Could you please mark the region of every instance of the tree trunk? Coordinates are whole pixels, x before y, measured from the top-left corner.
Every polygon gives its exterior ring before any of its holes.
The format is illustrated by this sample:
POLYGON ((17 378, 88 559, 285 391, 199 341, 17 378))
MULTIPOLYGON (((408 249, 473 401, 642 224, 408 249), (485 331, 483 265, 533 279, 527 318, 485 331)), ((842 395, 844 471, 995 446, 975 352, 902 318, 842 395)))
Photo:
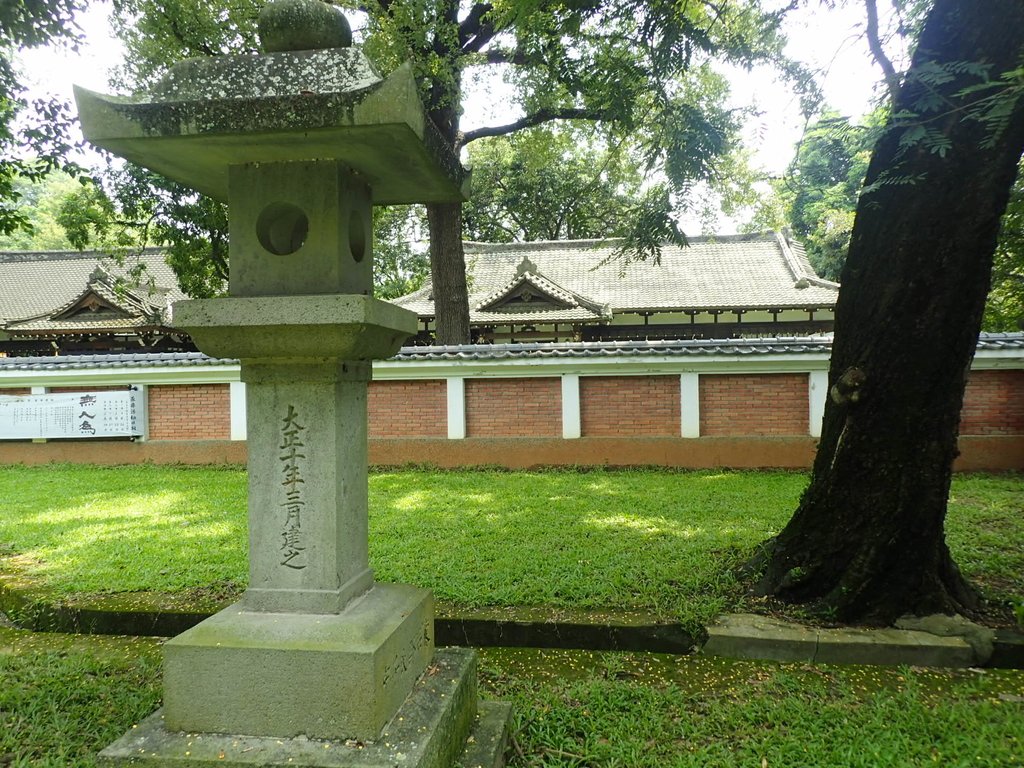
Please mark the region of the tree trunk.
POLYGON ((435 311, 435 342, 441 346, 470 343, 467 278, 462 239, 461 203, 427 205, 430 245, 430 254, 433 300, 435 311))
POLYGON ((843 622, 887 624, 904 614, 969 611, 978 604, 975 591, 964 581, 945 544, 944 522, 964 390, 980 327, 999 224, 1024 146, 1024 106, 1019 99, 1001 133, 965 115, 962 108, 980 96, 959 93, 978 79, 960 74, 962 62, 987 62, 992 79, 1019 66, 1024 48, 1024 3, 1020 0, 937 0, 926 22, 907 79, 896 100, 893 113, 924 111, 922 98, 938 93, 944 104, 918 121, 953 142, 944 154, 929 140, 907 146, 909 133, 891 125, 875 147, 858 210, 836 311, 835 336, 829 376, 830 394, 812 478, 791 521, 766 550, 767 560, 758 592, 810 604, 843 622), (948 82, 926 76, 936 70, 956 75, 948 82))
MULTIPOLYGON (((469 317, 467 276, 462 237, 462 202, 427 205, 433 302, 435 310, 435 343, 441 345, 456 345, 469 343, 471 339, 469 317)), ((438 80, 432 87, 428 103, 434 105, 429 112, 430 118, 457 155, 459 151, 459 113, 456 107, 461 89, 460 78, 456 75, 453 84, 438 80)), ((445 15, 449 23, 453 23, 457 16, 458 3, 447 2, 445 15)), ((446 43, 440 41, 435 44, 443 47, 446 43)))

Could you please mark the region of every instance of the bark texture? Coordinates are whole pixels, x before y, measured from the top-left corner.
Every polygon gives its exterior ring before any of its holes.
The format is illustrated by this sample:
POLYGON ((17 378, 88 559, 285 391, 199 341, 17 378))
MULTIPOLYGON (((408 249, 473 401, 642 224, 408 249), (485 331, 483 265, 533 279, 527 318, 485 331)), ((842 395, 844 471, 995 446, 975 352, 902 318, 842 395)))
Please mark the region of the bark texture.
POLYGON ((829 377, 830 395, 811 481, 792 520, 766 550, 766 564, 758 591, 790 601, 812 603, 845 623, 887 624, 905 613, 970 612, 978 598, 958 570, 945 543, 944 522, 964 390, 980 327, 999 224, 1024 146, 1024 107, 1020 98, 993 147, 985 148, 993 127, 969 118, 964 107, 981 96, 959 93, 978 79, 958 74, 950 82, 929 84, 914 76, 937 65, 954 74, 962 62, 988 62, 993 77, 1020 66, 1024 52, 1024 0, 937 0, 926 22, 908 77, 897 97, 893 113, 921 112, 922 98, 931 91, 944 100, 944 108, 923 116, 921 124, 952 140, 944 157, 930 141, 901 147, 902 129, 888 130, 876 146, 865 182, 870 190, 860 201, 836 312, 835 337, 829 377))
POLYGON ((427 209, 430 243, 430 258, 433 299, 435 310, 435 343, 442 345, 466 344, 470 342, 470 329, 468 309, 468 293, 466 269, 462 240, 461 203, 429 205, 427 209))
MULTIPOLYGON (((441 345, 455 345, 471 343, 469 316, 467 276, 462 236, 462 202, 428 205, 427 212, 430 246, 429 250, 431 269, 432 291, 435 313, 435 343, 441 345)), ((455 107, 457 95, 462 87, 457 76, 451 85, 436 81, 430 91, 429 103, 436 106, 429 111, 430 118, 453 150, 458 153, 461 147, 459 112, 455 107)), ((450 2, 446 7, 446 21, 456 23, 458 5, 450 2)), ((440 39, 435 44, 452 56, 452 53, 440 39)))

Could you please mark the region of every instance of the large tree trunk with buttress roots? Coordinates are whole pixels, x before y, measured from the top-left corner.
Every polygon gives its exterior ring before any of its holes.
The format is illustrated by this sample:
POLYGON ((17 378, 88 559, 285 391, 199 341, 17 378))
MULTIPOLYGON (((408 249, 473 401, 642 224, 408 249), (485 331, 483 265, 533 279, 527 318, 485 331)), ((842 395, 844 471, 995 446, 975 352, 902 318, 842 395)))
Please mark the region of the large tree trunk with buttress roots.
POLYGON ((961 575, 945 543, 944 522, 964 390, 981 323, 999 224, 1024 146, 1024 100, 1019 98, 1002 130, 970 118, 964 108, 990 92, 960 93, 979 79, 964 74, 964 61, 989 64, 991 78, 1021 66, 1024 53, 1024 0, 937 0, 927 19, 907 81, 898 95, 893 114, 920 111, 928 90, 942 100, 943 107, 921 115, 920 123, 952 141, 944 153, 929 139, 914 145, 903 130, 887 130, 875 148, 865 183, 871 189, 860 201, 836 311, 835 336, 829 377, 830 395, 811 481, 792 520, 768 547, 759 592, 794 602, 810 603, 846 623, 888 624, 903 614, 967 611, 977 606, 977 595, 961 575), (949 82, 914 75, 939 71, 955 75, 949 82))

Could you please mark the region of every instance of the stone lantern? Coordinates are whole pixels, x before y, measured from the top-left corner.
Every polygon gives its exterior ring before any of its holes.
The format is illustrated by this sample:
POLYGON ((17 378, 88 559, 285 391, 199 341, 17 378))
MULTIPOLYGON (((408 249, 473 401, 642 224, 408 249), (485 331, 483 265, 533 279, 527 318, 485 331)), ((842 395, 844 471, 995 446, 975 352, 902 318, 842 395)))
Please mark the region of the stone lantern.
POLYGON ((432 595, 425 589, 375 582, 367 559, 367 390, 372 360, 390 357, 416 328, 415 314, 372 298, 373 254, 371 206, 380 203, 447 202, 463 199, 463 169, 424 113, 408 64, 383 80, 351 41, 344 15, 318 0, 278 0, 264 8, 258 25, 266 53, 193 59, 177 63, 148 95, 121 99, 75 89, 83 131, 90 142, 229 204, 230 274, 228 297, 176 303, 172 323, 190 334, 199 348, 211 356, 239 358, 247 391, 250 585, 240 601, 165 644, 163 708, 100 754, 107 764, 169 766, 403 766, 500 765, 509 713, 506 704, 477 705, 475 653, 463 649, 434 649, 432 595))

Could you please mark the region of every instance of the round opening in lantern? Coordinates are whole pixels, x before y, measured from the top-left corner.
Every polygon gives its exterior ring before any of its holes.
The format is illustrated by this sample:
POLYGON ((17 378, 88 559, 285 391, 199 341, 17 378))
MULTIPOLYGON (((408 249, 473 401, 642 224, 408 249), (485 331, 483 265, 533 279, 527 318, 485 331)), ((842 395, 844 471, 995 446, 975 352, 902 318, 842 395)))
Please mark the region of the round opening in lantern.
POLYGON ((257 218, 256 229, 258 239, 263 248, 276 255, 288 255, 294 253, 300 249, 308 236, 309 228, 308 218, 303 210, 289 203, 275 202, 265 207, 257 218))
POLYGON ((352 210, 349 220, 349 241, 350 251, 354 260, 358 263, 362 261, 366 253, 367 239, 366 225, 364 218, 359 210, 352 210))

